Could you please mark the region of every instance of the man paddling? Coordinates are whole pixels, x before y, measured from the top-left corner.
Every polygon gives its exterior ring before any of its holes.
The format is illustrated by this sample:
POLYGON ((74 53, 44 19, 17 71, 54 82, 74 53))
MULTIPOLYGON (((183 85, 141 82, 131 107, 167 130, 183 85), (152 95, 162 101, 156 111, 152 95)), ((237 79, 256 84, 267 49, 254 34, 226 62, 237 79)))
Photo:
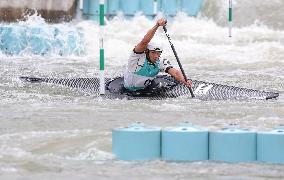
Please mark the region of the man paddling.
POLYGON ((160 61, 160 56, 163 50, 161 46, 150 42, 152 39, 155 33, 160 26, 165 26, 167 22, 166 19, 159 19, 155 25, 155 26, 150 29, 144 37, 141 42, 137 44, 130 55, 127 67, 124 74, 124 86, 127 90, 132 91, 137 91, 141 90, 146 89, 151 86, 151 84, 160 71, 168 73, 178 81, 191 88, 191 81, 186 81, 181 71, 177 70, 171 65, 170 61, 166 59, 160 61))

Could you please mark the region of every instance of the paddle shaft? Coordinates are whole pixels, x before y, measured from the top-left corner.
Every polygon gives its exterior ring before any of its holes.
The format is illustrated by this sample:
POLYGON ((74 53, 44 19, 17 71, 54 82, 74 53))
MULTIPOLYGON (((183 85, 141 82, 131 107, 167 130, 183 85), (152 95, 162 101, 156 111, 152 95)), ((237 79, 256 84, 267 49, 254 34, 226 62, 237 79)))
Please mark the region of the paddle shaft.
MULTIPOLYGON (((167 30, 166 26, 163 26, 164 31, 167 37, 170 44, 172 50, 178 63, 178 64, 183 76, 184 76, 185 81, 189 81, 188 80, 186 76, 181 63, 178 57, 177 53, 173 44, 171 41, 171 39, 168 33, 167 34, 167 30)), ((190 92, 193 99, 195 97, 193 91, 191 87, 189 87, 190 92)))

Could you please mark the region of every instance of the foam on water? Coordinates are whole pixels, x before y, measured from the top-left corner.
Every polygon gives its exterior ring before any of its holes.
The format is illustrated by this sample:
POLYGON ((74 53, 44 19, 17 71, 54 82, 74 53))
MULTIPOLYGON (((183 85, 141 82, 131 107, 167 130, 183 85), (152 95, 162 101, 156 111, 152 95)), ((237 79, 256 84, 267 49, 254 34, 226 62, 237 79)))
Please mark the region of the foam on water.
POLYGON ((40 17, 36 12, 34 15, 28 16, 26 18, 27 20, 16 23, 4 24, 0 24, 0 39, 1 37, 0 50, 1 54, 8 56, 20 56, 20 57, 33 55, 42 56, 59 56, 82 55, 84 51, 83 35, 79 32, 77 28, 69 24, 59 24, 55 25, 47 24, 44 19, 40 17))
MULTIPOLYGON (((283 17, 283 0, 261 1, 254 0, 250 1, 234 0, 233 37, 229 39, 226 25, 227 9, 227 2, 222 0, 206 0, 205 5, 201 13, 197 18, 187 17, 182 13, 168 22, 168 31, 185 70, 189 78, 243 87, 280 92, 279 100, 272 101, 209 101, 193 100, 188 97, 159 101, 141 100, 114 100, 95 97, 90 94, 52 85, 28 84, 22 82, 17 78, 22 75, 48 77, 92 77, 98 75, 99 67, 99 23, 85 20, 59 24, 47 24, 38 16, 31 16, 25 21, 2 25, 15 28, 24 27, 41 27, 44 31, 41 37, 43 39, 56 28, 60 29, 65 43, 68 38, 68 32, 78 32, 84 36, 82 44, 83 53, 72 53, 62 56, 55 50, 43 56, 25 51, 13 56, 0 51, 0 92, 1 96, 0 109, 0 170, 1 178, 6 179, 27 177, 29 179, 94 179, 174 179, 265 179, 269 178, 282 179, 284 170, 282 165, 262 164, 230 164, 210 162, 182 163, 171 163, 160 161, 126 163, 114 160, 111 151, 111 129, 116 127, 125 126, 137 121, 142 121, 146 124, 162 127, 173 126, 183 121, 189 121, 195 124, 212 129, 219 129, 231 123, 237 123, 240 127, 260 130, 272 128, 282 123, 284 119, 284 82, 284 34, 283 21, 277 17, 283 17)), ((121 75, 129 54, 134 47, 143 37, 148 29, 152 27, 157 19, 152 21, 138 14, 131 20, 125 19, 121 16, 106 21, 105 32, 105 50, 107 75, 111 77, 121 75)), ((163 57, 168 58, 177 67, 172 51, 163 31, 159 29, 155 36, 155 40, 160 41, 164 46, 163 57)))
POLYGON ((74 130, 52 131, 35 131, 0 135, 1 144, 0 147, 0 158, 4 160, 9 159, 24 161, 28 159, 51 159, 78 160, 90 160, 103 161, 108 160, 113 158, 112 154, 99 149, 96 141, 93 135, 93 131, 89 129, 82 130, 74 130), (85 144, 86 141, 86 145, 80 147, 80 144, 85 144))
MULTIPOLYGON (((283 20, 284 14, 283 10, 284 6, 284 0, 264 0, 260 1, 256 0, 252 0, 248 1, 244 0, 233 0, 233 22, 234 26, 241 27, 248 26, 256 22, 265 25, 269 26, 271 28, 284 30, 284 25, 283 20)), ((227 25, 229 0, 205 0, 203 8, 201 12, 201 15, 209 18, 214 20, 218 25, 225 26, 227 25)))
MULTIPOLYGON (((283 63, 283 53, 284 47, 281 40, 284 36, 284 31, 278 30, 274 30, 265 25, 261 25, 256 23, 246 26, 233 29, 233 38, 228 38, 228 28, 218 26, 214 21, 201 17, 198 19, 187 17, 181 13, 173 21, 168 23, 168 30, 173 40, 174 45, 183 63, 192 65, 204 63, 209 62, 213 65, 221 64, 245 64, 249 63, 273 61, 279 63, 283 63), (272 51, 276 57, 271 58, 272 51)), ((147 30, 152 27, 155 22, 147 19, 141 16, 136 16, 133 20, 129 21, 122 18, 115 18, 107 23, 105 30, 105 47, 106 65, 113 67, 121 66, 125 65, 130 52, 134 47, 142 38, 147 30)), ((89 21, 85 21, 78 24, 82 29, 86 37, 91 37, 86 39, 86 47, 87 56, 97 59, 99 58, 98 33, 99 24, 89 21)), ((172 52, 163 32, 160 28, 153 39, 162 43, 164 47, 163 57, 171 59, 175 62, 172 52)))

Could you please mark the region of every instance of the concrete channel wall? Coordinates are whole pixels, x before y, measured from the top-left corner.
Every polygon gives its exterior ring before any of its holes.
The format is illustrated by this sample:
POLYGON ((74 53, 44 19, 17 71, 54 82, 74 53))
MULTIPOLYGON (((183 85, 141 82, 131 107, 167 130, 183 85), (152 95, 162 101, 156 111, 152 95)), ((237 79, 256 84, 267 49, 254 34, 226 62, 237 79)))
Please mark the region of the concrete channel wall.
POLYGON ((23 19, 26 14, 31 14, 35 12, 35 10, 44 18, 49 22, 54 22, 69 21, 75 16, 77 0, 1 0, 0 3, 0 21, 11 22, 23 19))

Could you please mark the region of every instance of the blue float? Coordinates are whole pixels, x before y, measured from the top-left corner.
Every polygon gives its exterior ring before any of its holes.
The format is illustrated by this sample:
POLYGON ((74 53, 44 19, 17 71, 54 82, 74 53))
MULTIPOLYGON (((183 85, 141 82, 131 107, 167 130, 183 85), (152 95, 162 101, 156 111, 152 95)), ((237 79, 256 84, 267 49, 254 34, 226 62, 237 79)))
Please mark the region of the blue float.
POLYGON ((283 127, 281 128, 276 128, 275 130, 263 132, 258 132, 257 135, 257 159, 258 161, 274 163, 284 163, 284 131, 283 127))
POLYGON ((192 16, 197 16, 197 15, 201 8, 203 3, 203 0, 181 0, 181 10, 187 13, 187 15, 192 16))
POLYGON ((162 159, 172 161, 195 161, 208 160, 208 131, 204 129, 200 128, 189 123, 183 123, 178 127, 174 127, 166 128, 162 130, 162 159))
POLYGON ((99 0, 89 0, 89 7, 88 11, 89 19, 94 20, 98 20, 99 18, 99 0))
POLYGON ((230 162, 246 162, 255 161, 256 159, 256 132, 245 129, 232 128, 228 128, 220 131, 210 132, 209 135, 209 159, 212 160, 230 162))
POLYGON ((125 16, 134 16, 139 10, 140 12, 139 1, 140 0, 125 0, 121 1, 121 2, 120 6, 125 16))
POLYGON ((2 51, 3 46, 2 33, 4 29, 3 27, 0 27, 0 48, 2 51))
POLYGON ((155 15, 156 15, 154 11, 154 6, 155 0, 141 0, 140 2, 141 10, 145 16, 150 17, 148 18, 153 18, 154 16, 155 15))
POLYGON ((142 160, 151 160, 160 158, 160 154, 161 150, 160 151, 161 128, 152 127, 148 127, 140 123, 135 123, 130 126, 123 128, 117 128, 112 130, 112 151, 117 158, 121 160, 129 160, 133 161, 142 160))
POLYGON ((88 15, 89 13, 89 6, 90 0, 83 0, 83 15, 88 15))
MULTIPOLYGON (((136 13, 141 11, 145 16, 152 19, 158 12, 163 12, 166 17, 172 17, 176 15, 178 11, 183 11, 187 13, 187 15, 196 16, 200 10, 203 2, 203 0, 105 0, 105 15, 108 17, 112 17, 117 15, 119 11, 122 11, 126 17, 133 17, 136 13), (156 11, 155 8, 155 3, 156 5, 156 11)), ((87 16, 87 19, 98 20, 99 12, 99 0, 83 0, 83 14, 87 16)))
POLYGON ((106 5, 107 7, 107 15, 112 17, 113 16, 117 15, 118 12, 120 8, 119 0, 108 0, 106 5))
POLYGON ((161 11, 167 16, 175 16, 179 10, 179 9, 178 5, 177 0, 162 0, 161 3, 161 11))

